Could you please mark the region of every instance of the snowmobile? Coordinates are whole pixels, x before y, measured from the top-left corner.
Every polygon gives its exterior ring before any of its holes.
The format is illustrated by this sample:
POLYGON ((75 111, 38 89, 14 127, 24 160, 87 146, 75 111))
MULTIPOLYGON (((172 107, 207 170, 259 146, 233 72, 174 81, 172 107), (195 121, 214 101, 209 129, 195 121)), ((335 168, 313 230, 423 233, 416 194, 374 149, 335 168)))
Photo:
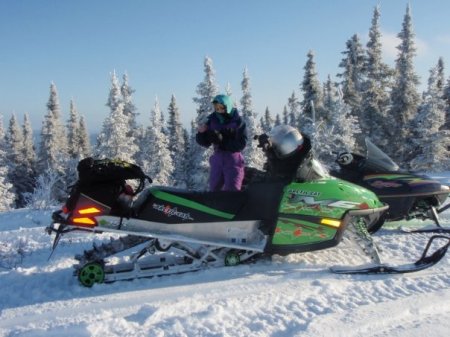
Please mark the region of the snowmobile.
POLYGON ((409 220, 416 219, 423 220, 430 219, 434 221, 435 226, 414 230, 405 228, 404 231, 417 232, 427 232, 450 233, 450 228, 442 227, 439 218, 439 214, 448 209, 450 204, 444 205, 450 191, 449 187, 427 176, 403 170, 385 153, 368 139, 365 137, 366 155, 346 152, 338 154, 336 161, 339 166, 339 170, 331 170, 331 175, 357 184, 373 191, 381 201, 389 205, 389 209, 375 222, 368 226, 369 233, 375 233, 388 221, 409 220))
POLYGON ((118 160, 95 160, 87 157, 78 164, 79 180, 73 187, 63 208, 53 213, 53 222, 46 229, 49 234, 55 234, 52 253, 63 235, 73 231, 82 231, 94 233, 118 233, 119 237, 76 256, 79 263, 75 266, 75 274, 82 285, 89 287, 96 283, 181 273, 215 267, 230 266, 253 262, 276 254, 283 255, 326 249, 337 245, 345 235, 358 242, 363 251, 367 251, 373 264, 369 266, 331 268, 336 273, 383 273, 410 272, 430 267, 439 261, 445 254, 450 243, 450 238, 444 237, 448 243, 430 255, 428 251, 432 241, 440 238, 432 237, 420 260, 412 264, 400 266, 382 265, 374 243, 366 228, 379 219, 388 206, 381 202, 374 193, 362 187, 330 176, 320 163, 314 159, 306 160, 300 171, 307 174, 312 180, 286 182, 282 181, 266 181, 254 182, 242 191, 199 192, 160 186, 153 186, 143 190, 146 181, 152 182, 138 166, 118 160), (135 192, 127 183, 134 178, 140 182, 135 192))

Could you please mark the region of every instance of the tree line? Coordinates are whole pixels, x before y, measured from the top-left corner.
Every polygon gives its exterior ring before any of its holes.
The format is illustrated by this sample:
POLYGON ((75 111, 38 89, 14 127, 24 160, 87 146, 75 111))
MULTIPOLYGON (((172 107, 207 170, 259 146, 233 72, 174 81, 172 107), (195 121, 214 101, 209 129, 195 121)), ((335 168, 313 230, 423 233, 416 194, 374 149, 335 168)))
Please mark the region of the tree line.
MULTIPOLYGON (((416 52, 411 12, 408 4, 399 35, 398 54, 393 69, 383 62, 380 26, 380 9, 375 7, 369 31, 369 38, 365 47, 357 34, 351 36, 345 45, 336 82, 329 76, 323 84, 319 79, 313 50, 307 53, 303 76, 298 89, 293 90, 281 112, 273 114, 268 107, 260 114, 254 110, 248 68, 243 69, 241 85, 242 94, 239 101, 227 86, 223 91, 235 98, 235 103, 246 123, 249 143, 244 152, 246 165, 262 169, 264 162, 263 152, 252 143, 253 136, 269 131, 274 125, 285 124, 292 125, 311 138, 316 155, 327 164, 333 165, 334 152, 359 150, 366 135, 404 168, 425 171, 449 170, 450 126, 450 78, 445 82, 444 61, 440 57, 430 71, 426 89, 420 95, 418 89, 419 81, 413 63, 416 52)), ((219 93, 212 58, 204 57, 204 78, 197 86, 193 100, 196 105, 196 116, 187 130, 180 121, 180 108, 173 94, 164 114, 157 98, 145 127, 137 122, 137 109, 133 102, 134 89, 129 85, 128 75, 124 74, 121 82, 114 71, 111 75, 111 84, 106 104, 110 111, 103 123, 95 144, 91 146, 85 119, 79 115, 74 100, 70 102, 68 121, 63 122, 56 84, 51 83, 47 111, 42 124, 39 144, 33 144, 33 134, 28 115, 25 113, 22 126, 13 114, 6 129, 0 117, 0 210, 24 207, 43 207, 64 199, 69 188, 77 179, 76 167, 79 160, 89 156, 101 158, 118 158, 138 164, 158 184, 198 190, 206 188, 209 167, 208 160, 211 150, 200 147, 195 141, 196 128, 212 111, 212 98, 219 93)))

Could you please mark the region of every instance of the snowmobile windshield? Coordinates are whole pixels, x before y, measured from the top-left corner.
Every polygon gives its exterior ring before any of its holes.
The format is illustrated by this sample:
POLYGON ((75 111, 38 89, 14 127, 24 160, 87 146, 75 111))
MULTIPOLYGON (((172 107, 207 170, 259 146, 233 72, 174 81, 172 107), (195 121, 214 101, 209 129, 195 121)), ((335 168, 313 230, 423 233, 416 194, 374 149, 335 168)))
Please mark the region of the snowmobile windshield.
POLYGON ((296 181, 311 181, 323 179, 329 177, 329 173, 327 169, 321 162, 314 158, 311 153, 302 163, 298 168, 296 174, 296 181))
POLYGON ((366 156, 365 167, 372 170, 379 171, 387 171, 391 172, 398 171, 399 167, 390 157, 374 144, 370 140, 369 138, 365 138, 366 149, 367 151, 366 156))

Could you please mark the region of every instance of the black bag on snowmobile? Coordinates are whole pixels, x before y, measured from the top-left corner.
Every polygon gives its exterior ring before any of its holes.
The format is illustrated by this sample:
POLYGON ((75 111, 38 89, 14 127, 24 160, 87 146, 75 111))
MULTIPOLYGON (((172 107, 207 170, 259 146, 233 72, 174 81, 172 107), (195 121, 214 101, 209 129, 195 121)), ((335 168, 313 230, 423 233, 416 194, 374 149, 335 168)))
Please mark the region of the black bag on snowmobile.
POLYGON ((119 195, 126 190, 126 180, 134 179, 139 180, 139 185, 132 195, 136 195, 137 193, 141 192, 145 184, 145 179, 151 183, 151 178, 146 175, 139 166, 122 160, 114 159, 96 159, 89 157, 80 161, 77 167, 79 179, 70 192, 70 196, 66 204, 68 209, 72 210, 80 193, 82 193, 106 205, 113 209, 116 208, 119 195))

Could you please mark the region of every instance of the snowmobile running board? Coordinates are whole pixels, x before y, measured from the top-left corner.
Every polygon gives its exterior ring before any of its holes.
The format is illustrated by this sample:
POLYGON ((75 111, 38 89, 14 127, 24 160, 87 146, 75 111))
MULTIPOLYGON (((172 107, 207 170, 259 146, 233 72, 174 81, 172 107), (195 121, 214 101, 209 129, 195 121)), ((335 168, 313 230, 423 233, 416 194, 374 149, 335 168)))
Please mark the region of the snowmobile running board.
POLYGON ((329 269, 334 273, 341 274, 395 274, 417 272, 431 267, 440 261, 445 255, 450 245, 450 237, 441 235, 435 235, 430 238, 420 258, 414 263, 393 266, 385 264, 372 264, 364 266, 358 266, 354 267, 348 266, 334 266, 329 269), (433 253, 427 256, 433 241, 440 239, 448 240, 446 244, 439 248, 433 253))
POLYGON ((259 221, 237 221, 182 224, 174 224, 168 225, 163 223, 153 222, 131 218, 129 219, 110 216, 101 216, 97 218, 99 225, 91 228, 55 223, 46 228, 47 233, 55 232, 56 236, 51 250, 55 250, 61 236, 66 233, 73 231, 84 231, 96 233, 101 233, 105 232, 138 236, 163 240, 192 243, 196 244, 225 247, 235 249, 249 250, 259 252, 263 252, 268 238, 258 229, 259 221))

